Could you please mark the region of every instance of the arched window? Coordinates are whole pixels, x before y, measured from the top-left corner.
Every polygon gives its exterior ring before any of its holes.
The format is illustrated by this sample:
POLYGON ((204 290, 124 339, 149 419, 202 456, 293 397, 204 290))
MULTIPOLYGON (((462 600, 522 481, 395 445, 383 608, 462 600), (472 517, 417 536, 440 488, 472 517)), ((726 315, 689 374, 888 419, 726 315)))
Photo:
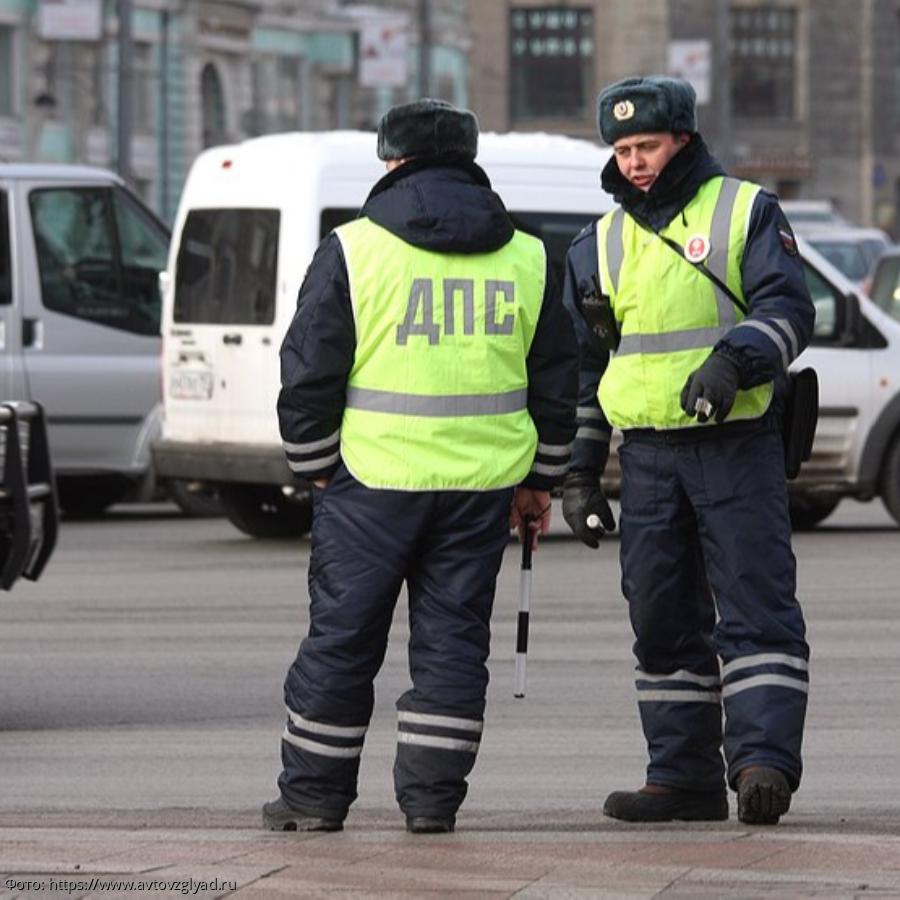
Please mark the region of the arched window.
POLYGON ((204 149, 225 142, 225 110, 224 99, 220 77, 214 66, 210 63, 205 65, 201 74, 201 90, 203 142, 204 149))

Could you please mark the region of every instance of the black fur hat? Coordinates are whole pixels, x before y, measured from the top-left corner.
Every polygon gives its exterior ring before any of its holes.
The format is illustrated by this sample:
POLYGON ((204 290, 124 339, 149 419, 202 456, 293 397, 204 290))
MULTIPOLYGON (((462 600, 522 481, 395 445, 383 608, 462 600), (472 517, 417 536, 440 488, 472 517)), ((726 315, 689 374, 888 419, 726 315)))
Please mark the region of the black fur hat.
POLYGON ((601 137, 610 145, 621 138, 641 133, 666 132, 694 134, 697 130, 695 109, 696 97, 694 89, 687 81, 665 76, 627 77, 603 89, 598 98, 598 126, 601 137))
POLYGON ((380 119, 377 134, 377 155, 380 160, 390 160, 451 155, 474 159, 477 154, 478 134, 478 120, 472 112, 457 108, 445 101, 427 98, 417 101, 393 107, 380 119))

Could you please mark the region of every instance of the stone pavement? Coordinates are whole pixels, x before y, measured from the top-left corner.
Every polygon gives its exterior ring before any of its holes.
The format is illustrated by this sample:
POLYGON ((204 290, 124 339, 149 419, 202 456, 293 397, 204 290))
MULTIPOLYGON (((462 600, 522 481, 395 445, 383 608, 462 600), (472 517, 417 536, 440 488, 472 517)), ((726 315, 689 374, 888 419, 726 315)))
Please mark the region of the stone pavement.
POLYGON ((513 822, 509 814, 464 816, 456 835, 408 836, 395 815, 351 815, 343 834, 270 834, 252 826, 250 812, 234 813, 235 827, 225 827, 222 812, 197 827, 160 827, 152 818, 180 819, 187 810, 153 813, 147 826, 110 823, 107 827, 0 827, 0 897, 85 897, 178 896, 260 898, 292 897, 615 898, 828 898, 900 898, 900 821, 825 823, 788 817, 778 828, 745 828, 735 821, 720 825, 631 826, 578 814, 543 814, 540 821, 513 822))

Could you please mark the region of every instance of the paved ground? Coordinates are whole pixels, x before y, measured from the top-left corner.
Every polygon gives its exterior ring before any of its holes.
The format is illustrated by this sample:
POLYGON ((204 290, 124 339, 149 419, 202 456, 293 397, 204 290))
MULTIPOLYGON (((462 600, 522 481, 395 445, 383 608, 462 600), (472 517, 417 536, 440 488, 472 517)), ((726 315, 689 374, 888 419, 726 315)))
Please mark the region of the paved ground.
POLYGON ((398 615, 364 756, 360 797, 341 835, 268 835, 258 827, 259 803, 273 795, 281 723, 280 682, 305 625, 303 571, 308 546, 246 540, 223 521, 188 521, 164 507, 119 508, 106 521, 66 524, 58 553, 41 583, 19 585, 0 604, 0 896, 138 896, 305 896, 742 897, 900 897, 900 775, 895 764, 900 723, 900 612, 898 531, 877 505, 844 504, 826 526, 795 541, 814 657, 804 784, 792 811, 776 829, 747 829, 734 820, 721 826, 640 827, 605 820, 598 811, 608 790, 641 784, 643 753, 633 695, 628 629, 619 592, 614 539, 593 555, 556 528, 537 558, 528 697, 511 699, 518 552, 511 546, 498 594, 487 730, 456 835, 416 838, 405 834, 389 787, 394 735, 393 700, 406 686, 403 616, 398 615))

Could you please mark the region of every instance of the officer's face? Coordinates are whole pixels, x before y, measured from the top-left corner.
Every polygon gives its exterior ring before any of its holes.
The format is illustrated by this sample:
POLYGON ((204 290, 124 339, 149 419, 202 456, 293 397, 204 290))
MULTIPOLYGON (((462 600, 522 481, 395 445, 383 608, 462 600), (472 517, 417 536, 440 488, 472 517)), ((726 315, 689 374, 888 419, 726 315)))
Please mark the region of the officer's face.
POLYGON ((614 153, 620 171, 624 177, 636 187, 643 191, 649 191, 659 174, 667 164, 690 140, 690 136, 683 133, 660 132, 638 134, 618 139, 613 146, 614 153))

